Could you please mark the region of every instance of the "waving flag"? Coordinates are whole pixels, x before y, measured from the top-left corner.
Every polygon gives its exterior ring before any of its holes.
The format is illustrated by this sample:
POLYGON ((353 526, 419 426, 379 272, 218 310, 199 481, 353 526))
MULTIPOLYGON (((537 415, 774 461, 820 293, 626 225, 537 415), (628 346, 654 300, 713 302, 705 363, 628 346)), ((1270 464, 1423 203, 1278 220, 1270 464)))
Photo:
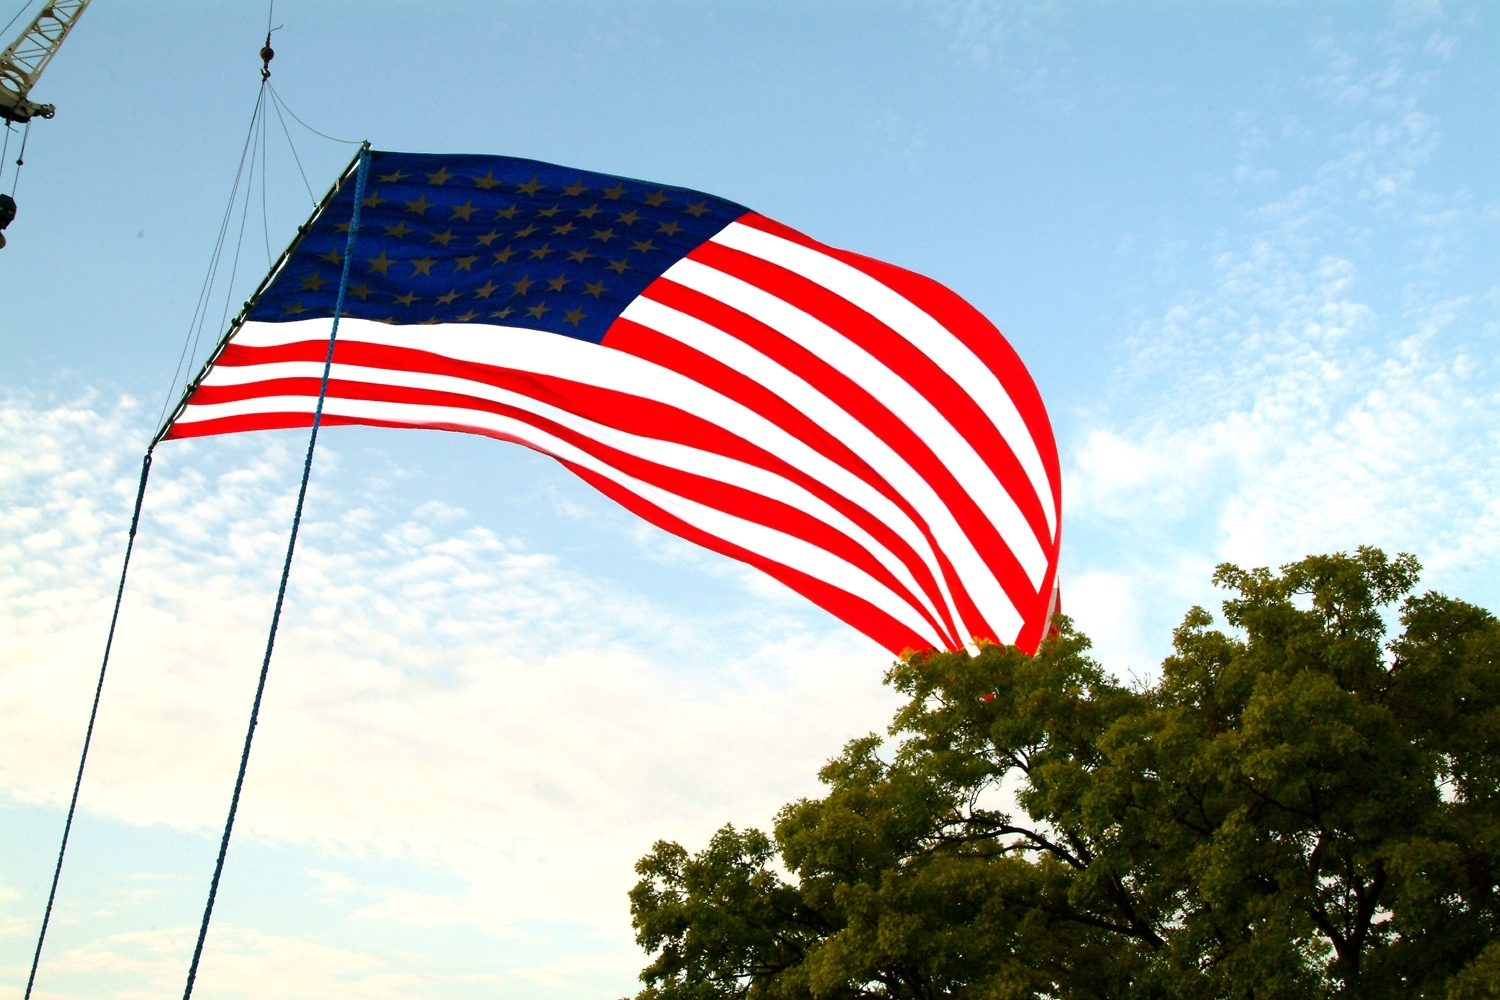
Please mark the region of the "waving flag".
MULTIPOLYGON (((516 442, 550 455, 607 495, 663 529, 760 568, 891 650, 961 647, 976 638, 1035 648, 1045 629, 1060 543, 1060 480, 1054 440, 1039 394, 1020 360, 993 325, 952 291, 910 271, 829 247, 732 202, 692 191, 508 157, 374 152, 322 422, 462 431, 516 442)), ((353 208, 352 169, 306 226, 237 320, 170 422, 169 438, 311 425, 353 208)))

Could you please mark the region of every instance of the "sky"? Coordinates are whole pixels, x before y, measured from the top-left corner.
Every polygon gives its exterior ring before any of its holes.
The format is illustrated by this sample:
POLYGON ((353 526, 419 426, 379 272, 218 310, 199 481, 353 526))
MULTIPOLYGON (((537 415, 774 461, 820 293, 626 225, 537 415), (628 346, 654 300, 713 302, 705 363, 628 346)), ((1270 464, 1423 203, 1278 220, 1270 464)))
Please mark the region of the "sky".
MULTIPOLYGON (((277 2, 272 83, 298 117, 324 134, 406 151, 507 153, 715 192, 825 241, 928 274, 966 296, 1004 331, 1040 385, 1064 467, 1063 603, 1121 679, 1150 679, 1190 605, 1218 609, 1214 565, 1263 566, 1368 543, 1421 558, 1424 587, 1500 609, 1500 10, 1485 3, 493 3, 277 2)), ((849 740, 884 728, 899 700, 882 683, 884 651, 762 575, 646 526, 547 459, 514 446, 433 432, 332 428, 321 436, 281 634, 196 996, 223 998, 428 997, 610 1000, 633 993, 646 958, 632 942, 627 899, 635 862, 660 838, 698 849, 721 824, 768 827, 781 804, 819 792, 815 771, 849 740)), ((18 181, 14 135, 0 181, 20 205, 0 257, 0 989, 24 987, 92 696, 139 466, 188 336, 255 102, 268 9, 260 4, 102 1, 90 7, 32 95, 59 108, 32 128, 18 181)), ((292 430, 167 444, 158 451, 80 805, 35 994, 43 999, 179 996, 226 812, 291 517, 306 436, 292 430)), ((232 284, 221 274, 202 337, 212 340, 354 150, 287 122, 297 157, 273 121, 232 284)))

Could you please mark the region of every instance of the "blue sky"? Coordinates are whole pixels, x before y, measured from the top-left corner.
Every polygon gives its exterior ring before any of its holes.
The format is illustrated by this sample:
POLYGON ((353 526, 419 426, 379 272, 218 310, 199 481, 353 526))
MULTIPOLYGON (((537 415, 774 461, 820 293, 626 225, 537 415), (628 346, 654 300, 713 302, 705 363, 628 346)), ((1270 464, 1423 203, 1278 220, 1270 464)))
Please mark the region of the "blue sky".
MULTIPOLYGON (((1369 542, 1422 557, 1425 586, 1500 608, 1500 173, 1500 17, 1490 4, 480 3, 280 3, 273 82, 294 110, 322 131, 389 149, 510 153, 713 191, 838 245, 928 273, 972 300, 1004 330, 1034 374, 1054 420, 1064 471, 1063 601, 1120 676, 1150 676, 1186 608, 1219 600, 1207 578, 1222 559, 1260 566, 1369 542)), ((697 847, 722 822, 764 825, 848 739, 883 727, 893 707, 881 650, 761 576, 640 524, 544 458, 482 439, 340 428, 322 437, 289 604, 198 996, 618 998, 645 962, 629 938, 630 864, 662 836, 697 847)), ((60 110, 33 128, 0 273, 0 984, 23 985, 97 665, 137 466, 184 342, 255 98, 266 8, 222 3, 102 3, 91 7, 34 94, 60 110)), ((38 985, 42 997, 157 997, 180 991, 230 789, 299 472, 299 432, 165 445, 159 455, 73 844, 38 985)), ((241 300, 308 210, 308 193, 274 130, 263 227, 257 193, 232 304, 241 300)), ((303 167, 321 193, 351 152, 292 126, 303 167)))

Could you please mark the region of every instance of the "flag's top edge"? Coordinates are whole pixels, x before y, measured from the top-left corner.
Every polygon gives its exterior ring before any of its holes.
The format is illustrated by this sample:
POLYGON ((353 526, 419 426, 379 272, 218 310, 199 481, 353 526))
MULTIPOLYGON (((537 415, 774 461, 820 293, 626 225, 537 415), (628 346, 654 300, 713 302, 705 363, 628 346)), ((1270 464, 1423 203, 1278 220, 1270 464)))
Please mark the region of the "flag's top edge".
MULTIPOLYGON (((566 181, 598 180, 636 186, 646 193, 657 191, 692 196, 745 212, 750 210, 744 205, 697 189, 627 176, 582 169, 535 159, 498 154, 409 152, 372 149, 370 182, 374 183, 391 174, 390 166, 412 167, 412 174, 427 174, 426 183, 432 186, 445 186, 450 183, 467 187, 477 186, 474 181, 483 179, 482 175, 454 173, 451 168, 480 167, 507 164, 512 171, 532 171, 544 187, 554 191, 567 189, 566 181), (551 185, 546 183, 549 179, 559 183, 551 185)), ((598 190, 607 189, 607 184, 588 187, 598 190)))

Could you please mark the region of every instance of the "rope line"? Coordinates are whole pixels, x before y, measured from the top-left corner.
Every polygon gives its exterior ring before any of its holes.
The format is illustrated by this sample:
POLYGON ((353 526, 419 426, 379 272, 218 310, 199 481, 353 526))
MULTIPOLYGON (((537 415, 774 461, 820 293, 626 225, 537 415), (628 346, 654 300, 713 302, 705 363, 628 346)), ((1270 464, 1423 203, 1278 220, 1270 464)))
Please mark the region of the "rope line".
POLYGON ((260 126, 261 160, 261 199, 263 236, 268 270, 274 263, 269 240, 269 229, 266 188, 269 171, 269 165, 267 155, 267 119, 263 107, 260 126))
POLYGON ((13 24, 22 16, 35 0, 26 0, 26 1, 0 32, 0 41, 3 41, 13 24))
POLYGON ((182 1000, 190 1000, 195 982, 241 794, 282 610, 310 476, 310 472, 334 356, 337 331, 347 288, 358 229, 369 162, 367 143, 360 155, 348 241, 317 404, 315 409, 293 521, 265 651, 236 781, 204 912, 182 1000))
POLYGON ((221 222, 210 261, 192 318, 184 338, 183 346, 157 422, 159 427, 173 401, 178 379, 189 356, 190 345, 195 357, 202 326, 205 321, 222 253, 223 246, 231 220, 247 158, 250 154, 256 121, 261 112, 264 95, 263 90, 258 96, 231 191, 231 195, 221 222))
POLYGON ((274 92, 272 106, 276 111, 296 164, 303 180, 312 204, 316 207, 317 203, 317 197, 313 192, 302 165, 278 101, 274 99, 274 92))
POLYGON ((285 110, 292 118, 309 131, 328 140, 345 144, 360 145, 360 140, 346 140, 331 136, 316 129, 309 125, 300 118, 280 96, 273 85, 269 85, 274 99, 281 104, 285 110))
POLYGON ((138 489, 127 538, 127 542, 112 615, 86 733, 58 856, 23 1000, 30 1000, 45 938, 54 904, 64 858, 78 801, 83 776, 100 703, 105 677, 122 601, 128 570, 139 523, 152 459, 153 446, 148 448, 143 459, 138 489))
POLYGON ((362 154, 369 144, 362 144, 361 150, 355 153, 322 200, 314 209, 306 223, 298 227, 297 234, 283 251, 278 260, 247 299, 234 320, 206 353, 204 362, 196 378, 185 381, 183 393, 164 421, 160 423, 153 441, 161 441, 169 432, 172 424, 185 408, 199 384, 249 316, 260 299, 261 294, 272 284, 286 262, 298 248, 308 231, 347 183, 352 183, 358 172, 362 154))
MULTIPOLYGON (((243 244, 253 190, 256 161, 254 147, 252 143, 249 167, 250 172, 246 179, 246 194, 242 210, 242 216, 229 278, 225 288, 224 306, 218 328, 222 330, 226 326, 234 292, 234 283, 237 276, 238 265, 243 248, 243 244)), ((195 361, 203 326, 201 322, 194 340, 189 360, 190 368, 195 361)), ((261 103, 257 109, 257 114, 263 113, 264 91, 263 85, 261 103)), ((262 162, 262 175, 266 165, 262 162)), ((263 124, 263 114, 260 120, 263 124)))
POLYGON ((24 165, 24 155, 29 137, 29 133, 32 122, 28 121, 25 126, 21 147, 16 164, 16 170, 13 176, 13 183, 11 197, 14 198, 18 185, 21 169, 24 165))

